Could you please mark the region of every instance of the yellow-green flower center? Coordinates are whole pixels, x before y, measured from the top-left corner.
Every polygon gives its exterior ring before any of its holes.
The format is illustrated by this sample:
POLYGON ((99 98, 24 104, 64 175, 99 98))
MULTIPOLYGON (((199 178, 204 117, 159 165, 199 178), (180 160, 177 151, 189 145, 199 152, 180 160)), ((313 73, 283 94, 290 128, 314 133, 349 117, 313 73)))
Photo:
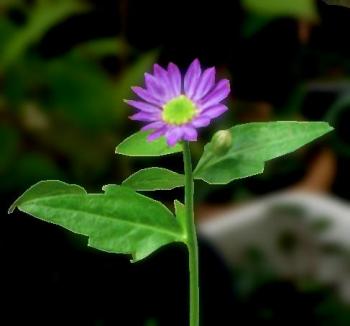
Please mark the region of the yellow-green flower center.
POLYGON ((181 95, 166 103, 163 107, 162 117, 165 122, 171 124, 180 125, 188 122, 192 120, 192 118, 197 114, 197 109, 194 103, 190 99, 183 95, 181 95))

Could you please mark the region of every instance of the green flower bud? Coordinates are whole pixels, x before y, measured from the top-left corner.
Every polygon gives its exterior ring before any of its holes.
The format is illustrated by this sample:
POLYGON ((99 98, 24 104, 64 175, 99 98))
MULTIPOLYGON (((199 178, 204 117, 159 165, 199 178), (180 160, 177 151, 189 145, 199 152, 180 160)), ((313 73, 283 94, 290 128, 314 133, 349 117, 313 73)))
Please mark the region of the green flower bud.
POLYGON ((212 142, 212 148, 213 152, 219 155, 223 155, 224 154, 228 151, 232 144, 232 136, 230 131, 228 130, 221 130, 217 132, 213 135, 212 142))

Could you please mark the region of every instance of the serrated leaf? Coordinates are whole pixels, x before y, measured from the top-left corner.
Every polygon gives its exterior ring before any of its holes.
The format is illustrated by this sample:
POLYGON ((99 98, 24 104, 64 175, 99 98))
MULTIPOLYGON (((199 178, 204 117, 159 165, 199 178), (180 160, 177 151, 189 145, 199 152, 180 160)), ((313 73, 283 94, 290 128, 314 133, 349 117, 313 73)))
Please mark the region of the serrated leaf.
POLYGON ((225 184, 233 180, 243 178, 257 174, 262 173, 264 168, 264 162, 291 152, 334 129, 324 122, 287 122, 250 123, 236 126, 228 130, 231 134, 232 138, 232 144, 228 151, 222 154, 218 154, 218 151, 213 148, 213 141, 206 145, 202 156, 194 172, 195 179, 200 179, 213 184, 225 184))
POLYGON ((170 154, 180 152, 182 151, 182 147, 178 144, 172 147, 168 146, 164 137, 162 137, 150 142, 146 139, 150 132, 140 131, 130 136, 123 141, 118 145, 116 149, 116 153, 128 156, 161 156, 170 154))
POLYGON ((123 181, 123 185, 139 191, 167 190, 170 190, 184 185, 184 175, 175 172, 164 168, 153 167, 140 170, 133 174, 125 180, 123 181))
POLYGON ((8 212, 12 213, 16 207, 20 208, 22 204, 38 199, 47 197, 65 195, 87 195, 86 191, 81 187, 77 185, 64 183, 64 182, 52 180, 42 181, 38 183, 31 187, 20 196, 10 207, 8 212))
POLYGON ((141 260, 163 245, 177 241, 183 241, 184 236, 181 227, 170 211, 162 204, 154 200, 139 194, 128 188, 114 185, 109 185, 104 187, 105 192, 100 194, 87 194, 83 188, 58 181, 43 181, 38 183, 25 192, 11 207, 9 213, 17 207, 22 211, 45 221, 59 225, 69 230, 89 237, 88 246, 108 252, 117 253, 132 254, 134 261, 141 260))

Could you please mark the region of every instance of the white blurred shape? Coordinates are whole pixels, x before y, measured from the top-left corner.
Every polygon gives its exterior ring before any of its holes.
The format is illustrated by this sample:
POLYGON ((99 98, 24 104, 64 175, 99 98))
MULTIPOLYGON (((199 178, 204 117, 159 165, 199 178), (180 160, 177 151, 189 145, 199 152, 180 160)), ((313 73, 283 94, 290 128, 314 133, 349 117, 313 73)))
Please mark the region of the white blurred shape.
POLYGON ((322 0, 329 5, 335 5, 339 6, 348 7, 349 9, 350 5, 350 0, 322 0))
POLYGON ((239 265, 250 248, 256 248, 263 253, 269 264, 281 277, 296 278, 305 276, 312 277, 326 284, 330 284, 337 287, 341 296, 350 303, 350 205, 346 202, 326 195, 303 192, 285 192, 275 195, 271 195, 259 200, 251 202, 240 208, 235 208, 223 214, 207 219, 200 224, 199 228, 202 235, 211 241, 231 266, 239 265), (290 252, 281 249, 281 241, 288 236, 296 241, 290 252), (327 227, 318 231, 314 228, 319 222, 326 223, 327 227))

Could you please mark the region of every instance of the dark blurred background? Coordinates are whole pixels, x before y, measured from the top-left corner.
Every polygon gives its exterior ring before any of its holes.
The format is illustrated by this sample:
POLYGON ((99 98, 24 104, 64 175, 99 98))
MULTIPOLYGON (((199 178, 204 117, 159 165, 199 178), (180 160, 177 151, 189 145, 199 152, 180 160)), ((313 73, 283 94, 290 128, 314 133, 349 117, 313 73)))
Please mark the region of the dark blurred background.
MULTIPOLYGON (((187 258, 185 248, 176 245, 161 249, 146 261, 131 265, 126 257, 101 253, 87 247, 85 239, 17 212, 8 217, 7 210, 13 200, 33 183, 43 179, 55 179, 80 184, 90 191, 99 191, 104 184, 119 183, 137 169, 155 164, 181 170, 181 158, 133 159, 114 155, 115 145, 140 127, 127 119, 131 111, 121 100, 132 97, 130 86, 142 84, 143 75, 156 62, 163 64, 173 61, 184 68, 197 56, 204 66, 216 65, 220 75, 231 79, 230 112, 202 132, 200 142, 193 144, 194 160, 199 158, 202 146, 216 130, 251 121, 300 120, 322 120, 330 122, 336 129, 333 133, 293 154, 268 163, 264 174, 222 187, 210 187, 201 182, 196 185, 198 223, 214 223, 223 211, 235 213, 242 205, 250 205, 280 191, 303 192, 341 199, 346 208, 349 202, 350 131, 350 45, 348 38, 350 27, 350 9, 312 0, 171 1, 101 0, 0 0, 0 160, 1 254, 0 291, 2 298, 0 319, 3 325, 107 325, 178 326, 187 324, 187 258)), ((249 323, 264 325, 292 325, 303 322, 313 325, 350 325, 350 297, 330 282, 323 282, 312 273, 291 274, 279 273, 262 254, 260 248, 253 247, 232 261, 204 235, 201 242, 202 325, 241 325, 249 323)), ((322 249, 342 257, 342 278, 350 272, 349 247, 341 238, 336 245, 322 249)), ((277 246, 288 256, 298 244, 298 236, 281 232, 277 246)), ((154 193, 155 197, 166 202, 182 196, 181 189, 165 193, 154 193)), ((303 226, 300 210, 287 209, 287 214, 303 226)), ((338 220, 330 212, 326 223, 318 223, 325 229, 338 220)), ((303 240, 313 239, 314 233, 303 231, 303 240)), ((350 220, 350 210, 345 210, 341 218, 350 220)), ((269 216, 281 216, 274 210, 269 216)))

